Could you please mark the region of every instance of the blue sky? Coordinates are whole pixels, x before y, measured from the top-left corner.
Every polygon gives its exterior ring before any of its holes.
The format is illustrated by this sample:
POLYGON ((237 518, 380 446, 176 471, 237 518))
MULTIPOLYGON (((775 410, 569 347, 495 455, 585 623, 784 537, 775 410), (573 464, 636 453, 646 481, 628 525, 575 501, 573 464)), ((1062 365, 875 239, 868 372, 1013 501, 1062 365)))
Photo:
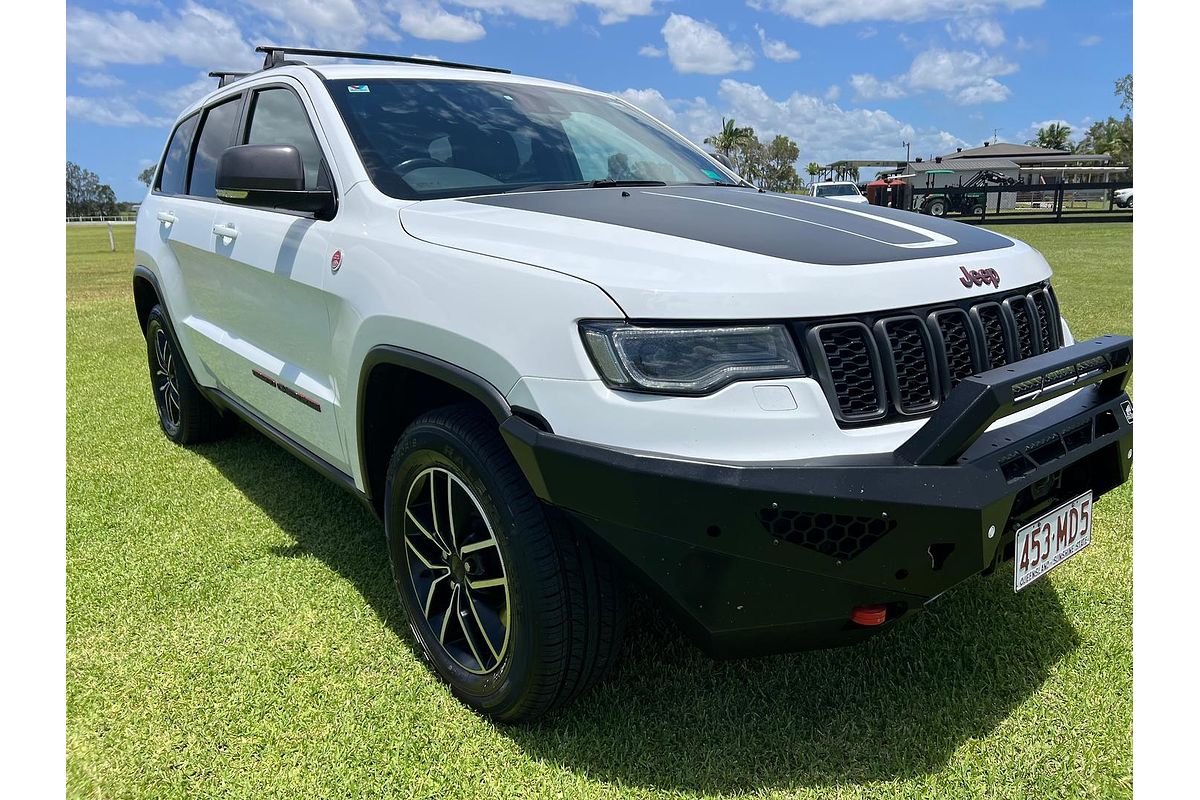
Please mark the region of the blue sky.
POLYGON ((158 157, 176 112, 216 85, 203 75, 210 69, 256 67, 255 44, 276 43, 413 54, 504 66, 520 72, 621 94, 699 142, 729 115, 763 135, 788 134, 800 144, 801 164, 845 158, 903 158, 902 141, 912 142, 913 156, 939 154, 992 139, 1022 142, 1048 121, 1064 121, 1078 131, 1095 119, 1120 114, 1112 82, 1132 69, 1132 2, 1126 0, 552 0, 84 0, 67 6, 67 158, 96 172, 126 201, 145 194, 136 174, 158 157))

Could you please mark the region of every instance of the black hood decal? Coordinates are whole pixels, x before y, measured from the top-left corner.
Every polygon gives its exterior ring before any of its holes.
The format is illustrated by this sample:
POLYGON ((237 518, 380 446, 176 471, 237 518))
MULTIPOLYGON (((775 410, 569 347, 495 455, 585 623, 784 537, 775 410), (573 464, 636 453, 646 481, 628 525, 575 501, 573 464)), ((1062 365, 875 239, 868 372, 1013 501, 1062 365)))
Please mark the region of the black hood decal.
POLYGON ((981 228, 901 210, 838 201, 725 187, 664 186, 660 187, 603 188, 513 193, 472 198, 467 202, 593 221, 689 239, 784 259, 823 265, 852 265, 957 255, 1011 247, 1013 242, 981 228))

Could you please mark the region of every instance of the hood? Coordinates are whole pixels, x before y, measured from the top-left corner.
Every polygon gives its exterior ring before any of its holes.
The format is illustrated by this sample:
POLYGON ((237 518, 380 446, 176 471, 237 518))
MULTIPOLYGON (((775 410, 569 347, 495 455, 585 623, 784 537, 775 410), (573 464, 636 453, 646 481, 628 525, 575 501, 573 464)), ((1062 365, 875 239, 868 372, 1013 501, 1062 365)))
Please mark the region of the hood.
POLYGON ((987 284, 964 286, 962 269, 996 269, 1002 290, 1030 284, 1050 276, 1045 260, 1028 246, 978 227, 894 209, 738 188, 671 187, 603 188, 516 193, 415 203, 400 210, 401 223, 410 235, 432 243, 530 264, 580 278, 604 289, 629 317, 696 319, 805 317, 874 311, 982 295, 995 289, 987 284))

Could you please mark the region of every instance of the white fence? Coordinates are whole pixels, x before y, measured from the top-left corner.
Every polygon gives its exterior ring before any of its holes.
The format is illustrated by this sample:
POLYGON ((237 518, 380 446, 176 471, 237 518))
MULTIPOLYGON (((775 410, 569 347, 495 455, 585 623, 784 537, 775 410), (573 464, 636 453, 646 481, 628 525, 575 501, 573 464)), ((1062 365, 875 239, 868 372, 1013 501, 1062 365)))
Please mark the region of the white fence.
POLYGON ((136 215, 128 214, 129 215, 107 216, 88 216, 66 217, 66 224, 98 224, 102 223, 125 224, 133 224, 136 220, 136 215))

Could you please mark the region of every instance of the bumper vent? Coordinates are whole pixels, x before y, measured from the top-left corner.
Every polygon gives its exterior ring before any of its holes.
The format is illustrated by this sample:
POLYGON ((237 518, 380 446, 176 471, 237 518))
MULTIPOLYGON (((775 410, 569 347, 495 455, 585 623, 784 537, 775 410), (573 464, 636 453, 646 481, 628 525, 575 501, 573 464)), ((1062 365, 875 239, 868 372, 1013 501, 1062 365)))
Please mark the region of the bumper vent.
POLYGON ((889 519, 781 509, 764 508, 759 511, 758 518, 764 529, 774 537, 838 559, 849 560, 854 558, 896 527, 896 523, 889 519))
POLYGON ((864 315, 842 320, 804 321, 796 323, 797 333, 806 346, 808 358, 839 422, 845 425, 880 422, 934 412, 954 387, 969 376, 1062 347, 1061 324, 1056 301, 1049 286, 1034 286, 974 303, 917 309, 901 314, 864 315))

